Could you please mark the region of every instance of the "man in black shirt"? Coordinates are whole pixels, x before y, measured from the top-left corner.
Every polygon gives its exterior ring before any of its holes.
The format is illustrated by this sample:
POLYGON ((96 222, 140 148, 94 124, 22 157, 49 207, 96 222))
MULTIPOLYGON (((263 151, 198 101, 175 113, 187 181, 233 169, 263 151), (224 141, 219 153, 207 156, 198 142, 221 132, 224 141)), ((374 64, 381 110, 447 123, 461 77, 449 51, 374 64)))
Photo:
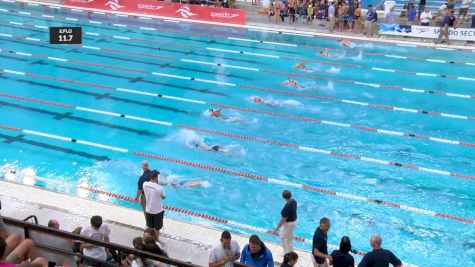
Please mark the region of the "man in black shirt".
POLYGON ((332 260, 332 257, 328 254, 327 243, 327 233, 330 228, 330 220, 325 217, 320 219, 320 223, 318 228, 315 231, 313 238, 312 255, 313 253, 313 263, 314 267, 328 267, 327 260, 332 260))
POLYGON ((280 235, 281 241, 281 245, 284 251, 284 255, 288 253, 293 251, 293 241, 294 237, 293 232, 296 226, 297 222, 297 202, 293 199, 290 190, 284 190, 281 196, 285 199, 286 203, 284 207, 281 212, 281 219, 278 225, 275 230, 276 234, 279 231, 280 227, 283 227, 282 231, 280 235))
POLYGON ((138 202, 140 200, 141 205, 144 212, 145 212, 145 197, 143 191, 143 186, 144 182, 146 182, 150 181, 151 175, 152 173, 150 169, 149 170, 149 165, 147 161, 143 161, 142 163, 142 167, 143 173, 139 178, 138 183, 138 187, 135 199, 135 202, 138 202))
POLYGON ((381 248, 382 242, 382 238, 376 235, 372 236, 370 242, 373 249, 372 251, 367 253, 363 258, 358 267, 389 267, 389 264, 391 264, 395 267, 401 267, 402 263, 391 251, 381 248))

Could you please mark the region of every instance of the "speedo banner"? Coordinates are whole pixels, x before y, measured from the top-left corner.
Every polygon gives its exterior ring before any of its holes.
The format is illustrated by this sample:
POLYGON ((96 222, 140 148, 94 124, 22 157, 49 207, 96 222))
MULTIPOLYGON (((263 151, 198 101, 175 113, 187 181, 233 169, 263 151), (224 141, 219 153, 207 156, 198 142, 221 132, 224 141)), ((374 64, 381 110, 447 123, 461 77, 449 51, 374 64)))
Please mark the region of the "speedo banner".
POLYGON ((152 0, 64 0, 64 5, 72 6, 105 10, 153 15, 159 16, 197 20, 215 22, 246 25, 246 15, 243 10, 235 9, 228 9, 195 5, 190 5, 152 0))

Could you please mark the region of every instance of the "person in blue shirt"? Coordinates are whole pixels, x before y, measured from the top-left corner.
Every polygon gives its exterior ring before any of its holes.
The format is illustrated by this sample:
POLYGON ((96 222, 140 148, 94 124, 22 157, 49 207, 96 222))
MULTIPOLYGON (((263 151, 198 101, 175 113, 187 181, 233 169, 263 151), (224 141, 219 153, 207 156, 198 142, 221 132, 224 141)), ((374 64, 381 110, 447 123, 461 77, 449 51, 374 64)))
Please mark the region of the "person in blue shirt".
POLYGON ((242 251, 241 255, 240 262, 251 266, 258 267, 274 267, 273 258, 271 252, 260 239, 257 235, 251 235, 249 239, 249 243, 245 245, 242 251))
POLYGON ((454 15, 454 11, 453 10, 450 12, 450 16, 449 14, 446 14, 443 18, 441 27, 439 31, 440 31, 437 41, 434 43, 440 43, 444 40, 441 40, 445 37, 447 45, 449 44, 449 27, 455 27, 456 21, 456 19, 454 15))
POLYGON ((373 25, 377 20, 377 15, 375 10, 373 10, 372 5, 368 5, 367 9, 366 18, 365 31, 365 35, 369 37, 373 34, 373 30, 374 26, 373 25))
POLYGON ((365 255, 357 267, 370 267, 374 266, 383 267, 389 267, 389 264, 391 264, 395 267, 402 267, 402 262, 389 250, 383 249, 381 248, 382 244, 382 238, 377 235, 371 237, 370 243, 373 250, 365 255))
POLYGON ((150 181, 152 172, 149 168, 149 165, 147 161, 143 161, 141 167, 143 171, 143 173, 139 178, 138 183, 138 187, 135 199, 135 203, 140 201, 140 203, 144 212, 145 212, 145 197, 143 191, 143 186, 144 182, 146 182, 150 181))
POLYGON ((354 267, 354 260, 353 256, 348 253, 352 250, 351 242, 348 236, 343 236, 341 240, 340 245, 338 250, 335 250, 331 253, 332 259, 329 264, 333 266, 334 267, 354 267))
POLYGON ((414 6, 411 6, 408 12, 407 18, 410 25, 413 25, 415 22, 415 20, 417 13, 414 6))

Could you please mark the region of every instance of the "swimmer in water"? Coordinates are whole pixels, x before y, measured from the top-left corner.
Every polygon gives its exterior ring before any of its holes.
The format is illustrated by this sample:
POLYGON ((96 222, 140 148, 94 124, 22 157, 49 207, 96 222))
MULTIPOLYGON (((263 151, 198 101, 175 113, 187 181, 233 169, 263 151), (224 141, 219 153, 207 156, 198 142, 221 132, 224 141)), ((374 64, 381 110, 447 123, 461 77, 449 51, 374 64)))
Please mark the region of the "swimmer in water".
POLYGON ((203 150, 204 151, 209 151, 218 152, 222 151, 221 147, 218 145, 209 146, 205 144, 196 143, 195 147, 203 150))
POLYGON ((330 55, 327 48, 323 49, 320 53, 320 56, 327 57, 327 58, 331 56, 330 55))
POLYGON ((308 70, 308 69, 305 65, 304 63, 298 63, 294 65, 293 68, 295 69, 308 70))
POLYGON ((253 96, 252 99, 253 102, 257 104, 265 105, 270 106, 276 106, 270 102, 265 101, 263 98, 255 96, 253 96))
POLYGON ((340 38, 339 41, 340 44, 347 47, 351 47, 349 48, 353 47, 353 43, 346 39, 340 38))
POLYGON ((216 110, 211 108, 208 110, 210 113, 210 117, 212 117, 224 119, 224 117, 221 112, 223 108, 222 107, 218 110, 216 110))
POLYGON ((206 182, 202 180, 196 180, 185 182, 183 181, 179 182, 169 181, 165 179, 160 175, 159 178, 158 182, 160 185, 169 186, 169 185, 175 187, 175 188, 186 187, 190 188, 193 187, 201 186, 206 182))
POLYGON ((293 87, 298 87, 298 85, 297 80, 296 82, 293 78, 289 78, 286 82, 285 80, 283 84, 285 85, 289 85, 293 87))

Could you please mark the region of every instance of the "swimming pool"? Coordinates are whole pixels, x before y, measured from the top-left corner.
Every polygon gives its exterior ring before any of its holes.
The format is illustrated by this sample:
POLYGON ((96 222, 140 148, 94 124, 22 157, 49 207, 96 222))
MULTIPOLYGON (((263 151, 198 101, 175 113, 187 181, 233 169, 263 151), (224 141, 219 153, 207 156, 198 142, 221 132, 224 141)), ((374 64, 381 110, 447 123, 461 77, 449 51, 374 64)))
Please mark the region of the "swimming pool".
MULTIPOLYGON (((175 181, 205 180, 205 186, 192 188, 166 188, 168 205, 266 229, 274 229, 283 203, 279 193, 286 187, 291 190, 299 204, 299 223, 295 235, 310 240, 320 217, 327 216, 333 221, 328 243, 337 244, 343 235, 350 236, 356 250, 368 251, 370 234, 378 233, 383 236, 384 246, 391 249, 404 261, 422 266, 430 266, 442 262, 455 266, 469 266, 475 263, 474 223, 475 211, 474 174, 475 112, 473 90, 475 83, 475 59, 473 51, 446 50, 359 42, 354 48, 342 48, 336 40, 178 22, 125 17, 1 1, 0 6, 1 87, 0 92, 0 131, 3 173, 16 169, 17 174, 3 174, 6 178, 86 197, 95 198, 137 208, 135 204, 103 194, 95 194, 78 186, 134 197, 141 160, 149 160, 151 166, 175 181), (84 36, 83 46, 70 47, 48 45, 48 26, 83 26, 84 36), (206 152, 195 148, 195 143, 225 146, 226 153, 206 152), (207 116, 207 109, 223 107, 227 120, 213 119, 207 116), (296 88, 281 84, 291 76, 300 84, 296 88), (330 59, 317 55, 323 47, 329 48, 330 59), (259 96, 271 105, 256 104, 251 99, 259 96), (305 62, 307 70, 293 69, 294 64, 305 62)), ((167 216, 221 228, 231 226, 169 211, 167 216)), ((233 231, 252 233, 249 229, 232 226, 233 231)), ((309 249, 309 244, 295 243, 302 248, 309 249)), ((267 240, 278 240, 270 235, 262 235, 267 240)))

